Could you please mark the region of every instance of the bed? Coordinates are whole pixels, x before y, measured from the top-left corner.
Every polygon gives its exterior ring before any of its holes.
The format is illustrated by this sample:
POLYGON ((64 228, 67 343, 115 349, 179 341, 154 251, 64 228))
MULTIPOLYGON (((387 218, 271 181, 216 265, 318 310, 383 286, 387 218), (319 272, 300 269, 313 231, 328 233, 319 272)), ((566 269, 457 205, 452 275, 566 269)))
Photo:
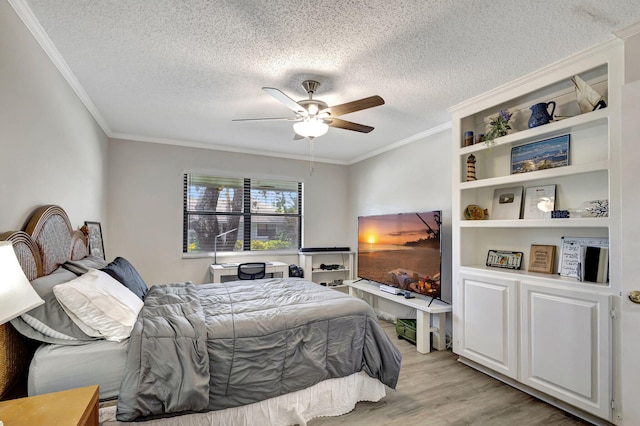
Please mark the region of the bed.
MULTIPOLYGON (((395 389, 400 367, 400 354, 378 323, 375 314, 364 301, 298 278, 273 279, 198 285, 183 283, 150 286, 126 337, 114 339, 93 333, 91 327, 76 329, 66 302, 39 318, 20 317, 0 329, 0 356, 9 359, 0 374, 0 394, 28 369, 28 394, 38 394, 96 383, 100 385, 100 399, 118 401, 102 404, 101 423, 106 425, 143 420, 152 425, 176 424, 174 415, 191 424, 302 424, 315 417, 340 415, 350 411, 358 401, 377 401, 385 396, 387 387, 395 389), (34 353, 28 343, 41 342, 34 353), (52 325, 43 324, 52 316, 57 316, 52 325)), ((77 283, 112 267, 102 260, 89 256, 84 232, 72 230, 64 209, 51 205, 36 209, 24 230, 1 234, 0 239, 10 240, 27 276, 46 302, 44 306, 54 306, 61 295, 53 294, 70 282, 77 283)), ((132 293, 137 289, 121 281, 132 293)))

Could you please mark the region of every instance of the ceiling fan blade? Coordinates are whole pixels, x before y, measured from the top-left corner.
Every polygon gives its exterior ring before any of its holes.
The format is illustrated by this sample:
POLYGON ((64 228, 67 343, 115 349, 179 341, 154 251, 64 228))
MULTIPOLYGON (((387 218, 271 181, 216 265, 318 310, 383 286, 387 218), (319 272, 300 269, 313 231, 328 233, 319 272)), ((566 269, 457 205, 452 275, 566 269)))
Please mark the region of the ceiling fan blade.
POLYGON ((344 115, 349 113, 374 107, 382 105, 385 103, 381 97, 376 95, 358 100, 330 107, 322 111, 324 112, 327 111, 334 117, 344 115))
POLYGON ((330 127, 340 128, 343 129, 355 131, 363 133, 368 133, 375 129, 373 127, 364 125, 332 117, 325 120, 330 127))
POLYGON ((306 138, 296 133, 294 133, 293 140, 299 140, 304 139, 306 138))
POLYGON ((296 117, 277 117, 275 118, 252 118, 236 119, 231 120, 233 121, 297 121, 300 119, 296 117))
POLYGON ((307 111, 294 100, 289 97, 278 89, 269 87, 263 87, 262 89, 266 92, 272 96, 277 100, 298 114, 306 115, 307 111))

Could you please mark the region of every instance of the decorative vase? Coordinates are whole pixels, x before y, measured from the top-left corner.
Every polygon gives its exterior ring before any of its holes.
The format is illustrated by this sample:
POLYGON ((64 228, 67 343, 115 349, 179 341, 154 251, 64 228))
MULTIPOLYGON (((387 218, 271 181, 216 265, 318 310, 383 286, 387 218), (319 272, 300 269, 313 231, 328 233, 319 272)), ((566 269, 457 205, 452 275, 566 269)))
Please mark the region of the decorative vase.
POLYGON ((556 101, 551 101, 547 103, 539 103, 534 105, 530 107, 531 112, 532 110, 531 116, 528 122, 528 127, 532 128, 549 123, 553 118, 556 106, 556 101), (548 112, 548 106, 552 106, 551 113, 548 112))

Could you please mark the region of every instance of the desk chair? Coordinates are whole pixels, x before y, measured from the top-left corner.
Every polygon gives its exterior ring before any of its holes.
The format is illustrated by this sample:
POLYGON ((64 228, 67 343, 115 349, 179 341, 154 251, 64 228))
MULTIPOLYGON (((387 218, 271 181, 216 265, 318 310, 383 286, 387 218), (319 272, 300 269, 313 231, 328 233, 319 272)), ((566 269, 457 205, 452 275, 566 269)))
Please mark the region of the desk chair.
POLYGON ((266 274, 266 263, 262 262, 251 262, 247 263, 243 263, 238 266, 237 276, 239 280, 251 280, 264 278, 266 274))

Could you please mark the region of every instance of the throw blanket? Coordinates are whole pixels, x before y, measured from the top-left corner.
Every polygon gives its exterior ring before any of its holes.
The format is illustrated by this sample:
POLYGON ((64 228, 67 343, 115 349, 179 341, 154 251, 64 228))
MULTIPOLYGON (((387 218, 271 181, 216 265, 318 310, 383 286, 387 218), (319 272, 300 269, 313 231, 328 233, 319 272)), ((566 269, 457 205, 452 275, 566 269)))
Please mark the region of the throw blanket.
POLYGON ((187 283, 151 287, 130 338, 128 358, 117 407, 117 420, 128 421, 147 416, 223 409, 252 403, 305 388, 327 379, 347 376, 362 370, 392 388, 396 387, 402 356, 380 326, 374 312, 364 301, 302 279, 292 278, 270 279, 199 285, 187 283))

